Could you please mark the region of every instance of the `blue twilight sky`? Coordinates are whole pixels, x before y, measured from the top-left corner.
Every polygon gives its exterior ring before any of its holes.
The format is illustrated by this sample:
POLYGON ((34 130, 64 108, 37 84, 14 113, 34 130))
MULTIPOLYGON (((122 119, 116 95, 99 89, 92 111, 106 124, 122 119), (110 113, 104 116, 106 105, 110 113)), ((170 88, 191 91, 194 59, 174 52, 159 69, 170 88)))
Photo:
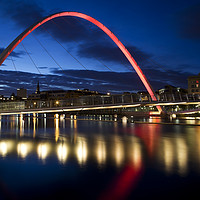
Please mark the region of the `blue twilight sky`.
MULTIPOLYGON (((129 50, 145 74, 155 90, 161 88, 165 85, 169 84, 180 87, 187 88, 187 77, 199 73, 200 53, 200 0, 136 0, 95 0, 75 0, 71 1, 65 0, 0 0, 0 52, 5 48, 22 32, 32 24, 44 17, 57 12, 66 11, 75 11, 87 14, 97 19, 111 30, 129 50)), ((23 44, 18 45, 10 57, 8 57, 1 67, 0 76, 0 94, 9 95, 18 88, 27 88, 29 93, 34 92, 38 79, 40 82, 41 90, 58 89, 82 89, 86 88, 102 92, 121 93, 126 91, 133 92, 140 90, 146 90, 132 68, 123 55, 113 42, 100 30, 90 23, 78 18, 62 17, 49 22, 40 27, 23 40, 23 44)))

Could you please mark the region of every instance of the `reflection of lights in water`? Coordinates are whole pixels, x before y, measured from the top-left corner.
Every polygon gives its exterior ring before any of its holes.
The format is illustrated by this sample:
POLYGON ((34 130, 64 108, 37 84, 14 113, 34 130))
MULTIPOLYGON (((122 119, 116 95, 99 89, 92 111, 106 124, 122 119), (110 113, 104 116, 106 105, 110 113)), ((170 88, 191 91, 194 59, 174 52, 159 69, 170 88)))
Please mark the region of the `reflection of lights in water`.
POLYGON ((23 158, 25 158, 27 156, 28 152, 28 148, 27 144, 21 143, 17 145, 17 149, 18 155, 22 157, 23 158))
MULTIPOLYGON (((196 136, 195 141, 196 142, 195 147, 197 151, 196 159, 199 161, 200 164, 200 127, 198 126, 196 126, 195 129, 196 134, 194 135, 196 136)), ((198 169, 199 171, 199 168, 198 169)))
POLYGON ((195 120, 189 119, 191 120, 187 121, 187 124, 195 124, 195 120))
POLYGON ((140 144, 138 143, 134 143, 133 146, 133 160, 134 166, 140 166, 141 164, 142 157, 140 144))
POLYGON ((23 114, 20 114, 20 120, 23 120, 23 114))
POLYGON ((114 123, 114 132, 117 133, 118 133, 118 123, 114 123))
POLYGON ((65 119, 64 121, 63 119, 62 124, 63 129, 65 129, 65 119))
POLYGON ((48 146, 45 144, 39 144, 37 149, 38 157, 43 160, 47 157, 48 151, 48 146))
POLYGON ((185 175, 187 173, 187 169, 188 155, 188 151, 187 146, 185 142, 182 138, 177 138, 177 159, 178 163, 179 171, 181 175, 185 175))
POLYGON ((77 147, 76 151, 77 157, 79 164, 84 164, 86 162, 87 158, 87 146, 85 141, 79 141, 77 145, 77 147))
POLYGON ((173 165, 174 156, 173 151, 173 147, 170 141, 169 140, 169 139, 164 138, 163 143, 164 153, 163 157, 164 155, 164 162, 166 170, 166 172, 171 172, 173 165))
POLYGON ((36 118, 34 116, 33 121, 33 138, 35 138, 36 132, 36 118))
POLYGON ((57 149, 57 154, 58 158, 61 163, 65 163, 66 159, 67 159, 68 151, 67 146, 65 145, 60 144, 57 149))
POLYGON ((54 118, 55 124, 55 140, 57 143, 59 136, 59 120, 57 117, 55 120, 54 118))
POLYGON ((106 159, 106 149, 105 142, 103 141, 98 141, 97 144, 96 155, 97 153, 97 160, 98 164, 104 164, 106 159))
POLYGON ((59 114, 55 114, 54 117, 54 118, 58 119, 59 118, 59 114))
POLYGON ((74 120, 74 128, 77 132, 77 120, 74 120))
POLYGON ((20 115, 20 136, 23 136, 24 134, 24 124, 23 115, 20 115))
POLYGON ((6 142, 0 142, 0 153, 3 157, 4 156, 7 154, 7 150, 8 150, 6 142))
POLYGON ((196 118, 194 117, 185 117, 185 119, 192 119, 192 120, 196 118))
POLYGON ((115 143, 115 157, 116 163, 118 166, 121 165, 124 157, 124 151, 123 146, 121 141, 117 139, 117 141, 115 143))
POLYGON ((122 118, 122 123, 125 127, 127 124, 127 120, 129 119, 125 116, 123 117, 122 118))
POLYGON ((30 130, 30 115, 28 118, 28 127, 30 130))
POLYGON ((73 129, 74 125, 74 124, 73 120, 70 120, 70 128, 73 129))
POLYGON ((65 117, 63 113, 61 116, 60 114, 60 120, 63 120, 65 117))
POLYGON ((19 120, 18 119, 18 115, 16 115, 16 131, 18 131, 18 124, 19 120))
POLYGON ((0 144, 0 155, 2 155, 4 157, 5 156, 12 150, 13 146, 13 142, 9 141, 1 141, 0 144))
POLYGON ((44 128, 46 132, 46 120, 48 119, 44 118, 44 128))
POLYGON ((74 143, 76 143, 77 137, 77 120, 72 121, 75 123, 73 125, 74 129, 73 133, 74 139, 73 138, 74 143))
POLYGON ((171 114, 172 118, 176 119, 174 118, 176 118, 176 114, 172 114, 172 116, 171 114))

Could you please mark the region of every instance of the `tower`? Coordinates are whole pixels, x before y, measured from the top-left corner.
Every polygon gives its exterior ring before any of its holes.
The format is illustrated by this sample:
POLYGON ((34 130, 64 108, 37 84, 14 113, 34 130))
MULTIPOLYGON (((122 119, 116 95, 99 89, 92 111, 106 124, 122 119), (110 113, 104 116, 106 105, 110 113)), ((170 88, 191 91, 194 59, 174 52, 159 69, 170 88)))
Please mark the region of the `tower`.
POLYGON ((38 81, 36 90, 35 94, 40 94, 40 92, 39 81, 38 81))

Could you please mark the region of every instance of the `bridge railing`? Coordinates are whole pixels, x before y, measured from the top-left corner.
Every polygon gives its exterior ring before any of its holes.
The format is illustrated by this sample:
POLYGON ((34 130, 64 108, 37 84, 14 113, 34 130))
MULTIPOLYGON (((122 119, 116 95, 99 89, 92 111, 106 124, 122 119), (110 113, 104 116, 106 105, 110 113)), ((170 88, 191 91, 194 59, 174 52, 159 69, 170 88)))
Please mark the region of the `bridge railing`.
MULTIPOLYGON (((153 102, 149 94, 131 94, 127 93, 129 94, 111 95, 102 95, 86 96, 82 96, 78 98, 55 99, 28 99, 26 102, 22 101, 15 102, 11 101, 4 102, 0 102, 0 111, 11 110, 33 109, 38 108, 54 108, 59 107, 90 106, 94 106, 115 105, 128 104, 147 103, 151 103, 153 102)), ((191 102, 200 101, 200 95, 180 94, 164 94, 162 95, 157 95, 158 102, 191 102)), ((172 106, 170 107, 171 111, 176 110, 177 110, 177 108, 172 106)), ((182 108, 178 108, 181 109, 185 109, 183 105, 182 108)))
MULTIPOLYGON (((41 108, 45 107, 48 108, 59 107, 80 106, 87 106, 102 105, 106 105, 111 104, 109 105, 128 104, 146 102, 153 102, 149 94, 142 95, 140 94, 121 94, 119 95, 101 95, 87 96, 83 96, 76 98, 59 99, 41 100, 28 100, 26 103, 26 108, 41 108)), ((157 95, 158 102, 177 102, 200 101, 200 95, 177 94, 164 94, 162 95, 157 95)))

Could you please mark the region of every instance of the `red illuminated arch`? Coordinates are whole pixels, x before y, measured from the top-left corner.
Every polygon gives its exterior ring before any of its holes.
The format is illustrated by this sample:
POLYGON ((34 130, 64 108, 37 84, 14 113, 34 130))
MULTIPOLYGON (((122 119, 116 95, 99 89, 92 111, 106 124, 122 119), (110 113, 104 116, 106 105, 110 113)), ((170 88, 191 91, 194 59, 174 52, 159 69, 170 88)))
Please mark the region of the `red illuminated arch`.
MULTIPOLYGON (((157 101, 155 94, 152 87, 145 76, 140 68, 137 64, 133 57, 132 57, 130 53, 125 47, 113 33, 106 27, 101 23, 95 19, 85 14, 80 13, 76 12, 63 12, 59 13, 53 14, 45 18, 34 24, 27 29, 16 38, 1 54, 0 57, 0 66, 4 61, 10 54, 21 41, 34 30, 43 24, 50 20, 58 17, 67 16, 72 16, 82 18, 96 25, 97 26, 107 34, 115 43, 120 49, 126 57, 133 67, 143 83, 150 95, 152 99, 152 100, 157 101)), ((160 106, 156 108, 160 109, 159 110, 159 111, 163 111, 162 110, 160 106)))

